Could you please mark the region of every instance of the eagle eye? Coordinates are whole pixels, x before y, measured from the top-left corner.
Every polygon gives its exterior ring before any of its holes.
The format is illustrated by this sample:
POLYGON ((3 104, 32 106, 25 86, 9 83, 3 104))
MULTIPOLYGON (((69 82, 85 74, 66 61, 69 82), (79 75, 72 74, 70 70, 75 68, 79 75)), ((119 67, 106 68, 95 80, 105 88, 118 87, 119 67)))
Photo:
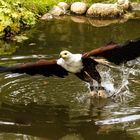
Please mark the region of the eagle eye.
POLYGON ((64 55, 67 55, 67 53, 64 53, 64 55))

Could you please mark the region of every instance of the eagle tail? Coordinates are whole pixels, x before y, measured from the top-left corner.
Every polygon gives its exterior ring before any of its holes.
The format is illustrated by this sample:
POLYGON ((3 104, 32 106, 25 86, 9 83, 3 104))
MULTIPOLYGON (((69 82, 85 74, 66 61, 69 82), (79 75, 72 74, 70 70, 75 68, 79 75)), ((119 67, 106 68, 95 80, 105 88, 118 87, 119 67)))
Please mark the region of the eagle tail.
POLYGON ((105 59, 99 58, 101 59, 94 59, 97 63, 102 65, 105 66, 109 67, 110 68, 117 68, 115 66, 110 63, 112 62, 110 62, 105 59))
POLYGON ((98 63, 104 65, 109 65, 111 63, 105 59, 101 59, 103 58, 99 59, 93 59, 98 63))

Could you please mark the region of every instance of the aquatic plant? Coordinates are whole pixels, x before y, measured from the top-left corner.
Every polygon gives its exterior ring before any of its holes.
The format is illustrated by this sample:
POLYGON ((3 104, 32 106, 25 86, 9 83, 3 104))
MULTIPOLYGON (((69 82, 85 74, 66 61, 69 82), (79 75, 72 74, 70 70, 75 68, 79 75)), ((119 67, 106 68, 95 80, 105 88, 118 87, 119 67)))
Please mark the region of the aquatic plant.
POLYGON ((17 45, 11 43, 11 44, 8 43, 1 40, 0 41, 0 55, 5 55, 14 53, 18 47, 19 46, 15 46, 17 45))

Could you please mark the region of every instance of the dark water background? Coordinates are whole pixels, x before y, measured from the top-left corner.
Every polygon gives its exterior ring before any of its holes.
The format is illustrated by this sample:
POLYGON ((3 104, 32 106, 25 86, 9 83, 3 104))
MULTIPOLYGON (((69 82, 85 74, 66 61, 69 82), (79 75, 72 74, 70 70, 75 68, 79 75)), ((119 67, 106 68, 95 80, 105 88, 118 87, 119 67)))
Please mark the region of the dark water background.
MULTIPOLYGON (((88 88, 86 84, 73 75, 71 75, 63 79, 55 77, 51 77, 47 78, 42 76, 37 75, 32 77, 24 74, 20 74, 0 73, 0 139, 7 140, 87 140, 139 140, 140 138, 140 79, 140 72, 139 68, 140 64, 140 59, 137 59, 119 67, 110 69, 103 67, 99 68, 103 78, 103 82, 106 87, 113 88, 113 91, 118 93, 119 98, 112 100, 110 99, 94 100, 92 105, 87 97, 88 93, 88 88)), ((129 22, 112 24, 108 26, 97 27, 90 25, 92 24, 76 23, 69 19, 64 18, 55 20, 39 22, 34 28, 29 31, 25 32, 28 35, 29 39, 17 44, 10 43, 11 46, 20 46, 12 55, 1 55, 1 64, 6 65, 34 61, 41 58, 49 59, 58 57, 60 51, 66 49, 74 53, 80 53, 85 52, 112 41, 120 43, 129 39, 140 37, 140 20, 129 20, 129 22)))

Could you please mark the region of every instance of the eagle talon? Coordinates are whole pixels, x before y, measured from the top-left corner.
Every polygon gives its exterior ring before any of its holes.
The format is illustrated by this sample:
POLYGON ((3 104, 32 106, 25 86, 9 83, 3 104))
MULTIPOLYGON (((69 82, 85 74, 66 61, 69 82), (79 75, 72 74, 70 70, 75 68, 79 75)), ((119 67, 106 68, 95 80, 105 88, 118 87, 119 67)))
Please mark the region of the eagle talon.
POLYGON ((94 90, 90 92, 89 95, 91 98, 97 98, 98 96, 98 95, 97 91, 94 90))
POLYGON ((97 93, 99 98, 107 98, 107 94, 106 90, 102 89, 97 91, 99 92, 97 93))
POLYGON ((90 97, 93 98, 107 98, 107 94, 106 90, 102 89, 98 90, 92 90, 89 94, 90 97))

